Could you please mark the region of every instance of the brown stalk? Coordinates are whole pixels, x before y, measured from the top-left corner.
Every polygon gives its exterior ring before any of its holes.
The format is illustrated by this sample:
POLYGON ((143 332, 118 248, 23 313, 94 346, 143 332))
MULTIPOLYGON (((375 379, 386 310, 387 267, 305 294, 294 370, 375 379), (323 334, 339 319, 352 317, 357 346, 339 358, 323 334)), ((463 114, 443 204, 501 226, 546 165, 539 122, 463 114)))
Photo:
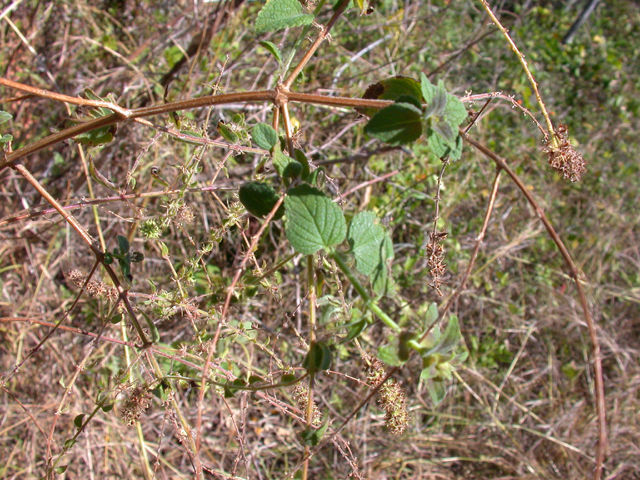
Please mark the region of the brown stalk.
POLYGON ((333 15, 327 24, 323 27, 321 32, 296 66, 287 78, 282 84, 285 89, 288 90, 299 74, 312 57, 323 41, 325 40, 334 24, 350 3, 348 0, 342 0, 335 10, 333 15))
POLYGON ((52 205, 55 209, 81 237, 93 252, 96 257, 96 261, 101 262, 117 289, 121 299, 142 342, 144 347, 150 344, 139 323, 128 298, 127 292, 122 286, 117 276, 109 264, 104 263, 104 253, 99 250, 94 241, 85 229, 78 223, 76 219, 63 208, 56 199, 51 196, 48 192, 23 165, 20 164, 11 166, 19 173, 35 188, 46 201, 52 205))
MULTIPOLYGON (((276 103, 290 101, 331 106, 382 108, 392 104, 392 101, 351 98, 289 92, 281 88, 277 90, 256 91, 237 93, 206 96, 135 109, 126 111, 118 107, 123 113, 116 113, 88 121, 53 134, 12 152, 8 153, 3 153, 4 157, 0 162, 0 170, 12 164, 21 158, 60 142, 95 129, 131 120, 137 121, 141 118, 166 113, 215 105, 268 101, 276 103)), ((38 89, 43 97, 78 104, 80 99, 38 89)), ((106 102, 97 102, 106 105, 110 109, 114 108, 113 104, 106 102)), ((167 132, 174 135, 179 136, 176 132, 167 132)), ((17 84, 24 88, 28 86, 17 84)), ((144 123, 152 127, 149 122, 144 123)))
POLYGON ((544 225, 549 235, 559 250, 570 271, 575 284, 592 345, 595 388, 596 411, 598 422, 598 440, 595 459, 594 480, 601 480, 607 447, 606 412, 604 385, 600 348, 597 333, 597 328, 591 314, 586 295, 582 286, 581 273, 561 239, 548 219, 544 211, 518 176, 510 169, 505 160, 488 148, 472 139, 465 132, 460 131, 462 138, 469 144, 491 159, 498 167, 506 172, 520 190, 544 225))

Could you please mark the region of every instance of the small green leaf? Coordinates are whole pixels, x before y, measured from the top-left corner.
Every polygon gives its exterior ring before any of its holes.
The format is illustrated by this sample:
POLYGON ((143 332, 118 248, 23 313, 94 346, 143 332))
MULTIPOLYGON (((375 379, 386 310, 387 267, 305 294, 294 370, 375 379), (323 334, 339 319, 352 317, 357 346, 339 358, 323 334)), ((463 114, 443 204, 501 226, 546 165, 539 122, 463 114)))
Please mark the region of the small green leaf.
POLYGON ((398 357, 397 348, 391 345, 383 345, 378 348, 377 357, 384 363, 390 366, 398 366, 402 365, 403 361, 398 357))
POLYGON ((80 429, 82 427, 84 416, 85 418, 85 414, 79 414, 74 418, 73 422, 76 427, 76 428, 80 429))
POLYGON ((277 133, 270 125, 263 123, 259 123, 253 127, 251 131, 252 140, 257 146, 266 150, 271 150, 275 146, 278 141, 278 137, 277 133))
POLYGON ((273 43, 269 41, 262 41, 258 43, 264 48, 271 53, 278 62, 278 63, 282 63, 282 55, 278 47, 273 43))
POLYGON ((71 448, 75 445, 76 441, 75 439, 71 438, 70 438, 66 440, 65 441, 63 445, 64 449, 67 450, 71 448))
POLYGON ((121 254, 125 254, 129 251, 130 247, 130 245, 126 237, 119 235, 118 234, 117 239, 117 240, 119 248, 121 254))
POLYGON ((432 379, 427 382, 426 386, 432 402, 435 406, 439 405, 444 398, 446 393, 444 381, 440 380, 434 380, 432 379))
POLYGON ((102 411, 106 413, 112 410, 114 406, 114 404, 106 404, 101 407, 102 411))
POLYGON ((112 141, 116 132, 116 126, 112 125, 102 127, 77 135, 74 139, 80 143, 84 145, 91 146, 97 146, 102 145, 108 143, 112 141))
POLYGON ((418 139, 422 133, 422 126, 421 111, 412 104, 408 103, 396 103, 378 111, 369 121, 365 127, 365 132, 370 135, 382 141, 391 145, 401 145, 410 143, 418 139))
POLYGON ((303 165, 282 152, 278 144, 274 149, 272 158, 274 166, 282 179, 291 179, 299 177, 303 172, 303 165))
POLYGON ((224 139, 233 144, 238 142, 239 138, 237 134, 228 126, 223 122, 219 121, 217 125, 217 130, 224 139))
POLYGON ((258 14, 255 24, 255 29, 256 33, 262 33, 270 31, 277 31, 285 28, 311 24, 313 21, 313 15, 305 14, 299 1, 297 0, 268 0, 258 14))
POLYGON ((329 419, 327 418, 321 427, 317 429, 311 427, 307 427, 301 434, 302 439, 305 444, 311 446, 316 446, 320 441, 326 432, 329 424, 329 419))
POLYGON ((390 236, 386 231, 380 248, 380 256, 382 261, 380 262, 375 271, 372 278, 372 288, 377 295, 390 295, 393 293, 394 285, 393 278, 389 275, 390 268, 389 264, 394 257, 393 244, 390 236))
POLYGON ((453 160, 457 160, 461 157, 462 151, 462 138, 458 135, 452 143, 448 142, 440 135, 433 130, 432 129, 428 139, 429 148, 433 156, 437 159, 442 158, 448 155, 449 159, 453 160))
POLYGON ((457 128, 468 119, 468 113, 466 108, 462 102, 455 95, 447 94, 447 101, 444 113, 444 117, 449 124, 454 128, 457 128))
POLYGON ((66 466, 58 466, 54 468, 54 472, 57 474, 64 474, 67 469, 68 465, 64 465, 66 466))
POLYGON ((428 106, 432 104, 436 95, 437 91, 437 87, 431 83, 424 73, 421 73, 421 80, 420 84, 422 96, 424 100, 428 106))
POLYGON ((4 145, 12 141, 13 140, 13 136, 10 134, 2 134, 4 135, 0 136, 0 145, 4 145))
POLYGON ((135 263, 142 262, 144 258, 144 257, 143 253, 136 251, 131 253, 131 262, 135 263))
POLYGON ((445 356, 453 352, 457 347, 460 342, 461 336, 458 319, 456 315, 451 315, 445 331, 442 335, 436 328, 432 334, 431 345, 425 351, 421 352, 421 356, 425 359, 434 355, 445 356))
POLYGON ((284 374, 281 378, 281 383, 286 384, 290 384, 297 383, 297 378, 295 375, 291 374, 284 374))
POLYGON ((364 330, 368 323, 364 318, 360 320, 352 323, 348 325, 349 329, 346 336, 342 342, 343 343, 349 342, 351 340, 359 336, 364 330))
POLYGON ((0 110, 0 125, 1 125, 9 121, 13 118, 11 114, 5 111, 0 110))
POLYGON ((375 213, 368 211, 363 211, 354 216, 350 224, 347 239, 351 247, 352 252, 356 260, 356 269, 361 273, 368 276, 373 274, 381 261, 380 249, 385 233, 383 228, 379 225, 375 223, 375 213))
MULTIPOLYGON (((265 183, 257 182, 247 182, 239 188, 239 197, 240 201, 250 213, 257 217, 264 217, 273 209, 279 198, 277 194, 273 188, 265 183)), ((274 219, 280 219, 284 213, 282 205, 275 214, 274 219)))
POLYGON ((112 254, 107 252, 107 253, 104 254, 104 263, 105 265, 109 265, 113 263, 114 259, 112 255, 112 254))
POLYGON ((455 144, 455 140, 459 132, 453 130, 450 124, 444 120, 438 119, 438 121, 433 122, 432 127, 435 132, 441 137, 445 140, 445 142, 449 145, 455 144))
POLYGON ((321 249, 326 249, 343 241, 346 235, 346 222, 342 210, 324 194, 320 191, 306 184, 290 189, 285 199, 286 225, 285 229, 287 238, 297 252, 308 255, 312 254, 321 249))
POLYGON ((424 328, 426 329, 438 319, 438 307, 437 303, 433 302, 429 305, 429 306, 427 310, 423 324, 424 328))
POLYGON ((326 370, 331 367, 331 350, 327 345, 321 342, 312 344, 307 354, 303 363, 303 366, 311 375, 319 371, 326 370))
POLYGON ((447 98, 447 93, 441 81, 435 88, 429 92, 432 94, 430 101, 427 105, 425 112, 425 118, 428 118, 432 116, 441 116, 445 111, 448 99, 447 98))
POLYGON ((159 241, 158 244, 160 248, 162 257, 168 257, 169 251, 168 247, 165 242, 159 241))

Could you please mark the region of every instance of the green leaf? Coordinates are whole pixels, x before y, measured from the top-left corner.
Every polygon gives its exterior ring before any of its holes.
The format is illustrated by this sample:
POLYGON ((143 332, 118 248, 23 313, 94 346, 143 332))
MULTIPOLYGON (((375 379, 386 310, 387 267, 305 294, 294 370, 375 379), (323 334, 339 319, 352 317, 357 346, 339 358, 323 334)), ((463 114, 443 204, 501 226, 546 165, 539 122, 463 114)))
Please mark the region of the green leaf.
POLYGON ((13 136, 10 134, 2 134, 4 135, 0 136, 0 145, 4 145, 12 141, 13 140, 13 136))
POLYGON ((264 123, 259 123, 253 127, 251 131, 252 140, 257 146, 266 150, 271 150, 276 144, 278 140, 277 132, 269 125, 264 123))
POLYGON ((264 48, 271 53, 278 62, 278 63, 282 63, 282 55, 278 47, 273 43, 269 41, 262 41, 258 43, 264 48))
POLYGON ((75 140, 84 145, 91 146, 97 146, 105 144, 110 142, 113 140, 116 129, 116 125, 109 125, 92 130, 88 132, 83 133, 74 137, 75 140))
POLYGON ((435 86, 430 92, 431 96, 430 100, 427 104, 427 107, 425 111, 425 118, 428 118, 432 116, 441 116, 445 111, 448 99, 447 98, 447 93, 441 81, 436 88, 435 86))
POLYGON ((327 418, 321 427, 317 429, 311 427, 307 427, 301 434, 301 438, 306 445, 312 446, 316 446, 320 441, 326 432, 329 424, 329 419, 327 418))
POLYGON ((381 244, 384 238, 385 231, 381 226, 375 223, 375 213, 368 211, 363 211, 354 216, 350 224, 347 239, 351 247, 352 252, 356 260, 356 269, 361 273, 368 276, 373 274, 381 261, 381 244))
POLYGON ((106 404, 101 407, 102 411, 106 413, 112 410, 114 406, 114 404, 106 404))
POLYGON ((388 263, 394 258, 393 244, 390 236, 386 231, 380 248, 381 261, 373 275, 372 282, 372 288, 377 295, 391 295, 393 291, 394 285, 393 279, 389 274, 389 267, 388 263))
MULTIPOLYGON (((273 188, 265 183, 257 182, 248 182, 241 186, 239 190, 239 197, 240 201, 250 213, 257 217, 264 217, 273 209, 279 198, 277 194, 273 188)), ((281 205, 273 218, 278 219, 282 217, 285 212, 281 205)))
POLYGON ((126 237, 119 235, 118 234, 117 239, 117 240, 119 248, 121 254, 125 254, 129 251, 130 247, 130 245, 126 237))
POLYGON ((421 80, 420 85, 422 96, 424 100, 428 105, 432 104, 436 95, 437 87, 431 83, 424 73, 421 73, 421 80))
POLYGON ((68 465, 64 465, 66 466, 58 466, 54 468, 54 472, 57 474, 64 474, 67 469, 68 465))
POLYGON ((463 123, 467 120, 468 116, 467 110, 462 102, 455 96, 447 93, 447 101, 444 113, 444 116, 446 120, 452 127, 456 129, 463 123))
POLYGON ((303 172, 303 165, 282 152, 278 144, 274 149, 272 158, 274 166, 282 179, 290 179, 299 177, 303 172))
POLYGON ((428 138, 428 144, 432 154, 437 159, 442 158, 448 155, 451 160, 457 160, 461 157, 462 149, 462 138, 458 135, 452 143, 448 142, 440 135, 436 131, 432 130, 428 138))
POLYGON ((141 262, 144 260, 144 256, 143 253, 136 251, 131 253, 131 262, 136 263, 141 262))
POLYGON ((63 447, 66 451, 67 450, 71 448, 76 444, 76 440, 72 438, 70 438, 64 441, 63 447))
POLYGON ((364 330, 368 323, 364 318, 360 320, 352 323, 348 325, 349 329, 346 336, 341 343, 345 343, 359 336, 364 330))
POLYGON ((429 305, 429 306, 427 310, 423 324, 424 328, 426 329, 438 319, 438 307, 437 303, 433 302, 429 305))
POLYGON ((380 110, 372 117, 365 127, 365 132, 370 135, 382 141, 391 145, 403 145, 414 141, 418 139, 422 133, 422 128, 421 111, 413 105, 408 103, 396 103, 380 110))
POLYGON ((222 137, 230 143, 234 144, 234 143, 238 142, 239 138, 237 134, 228 126, 223 122, 219 121, 217 125, 217 130, 222 137))
MULTIPOLYGON (((409 97, 414 100, 407 102, 416 105, 420 108, 422 101, 422 94, 420 84, 412 78, 403 76, 396 76, 388 78, 369 86, 362 97, 365 99, 369 99, 392 100, 397 102, 401 101, 401 97, 409 97)), ((378 109, 374 108, 368 108, 366 109, 359 109, 360 113, 372 117, 378 109)))
POLYGON ((255 24, 255 29, 256 33, 262 33, 270 31, 277 31, 285 28, 311 24, 313 21, 313 15, 305 14, 301 5, 298 0, 268 0, 258 14, 255 24))
POLYGON ((356 261, 356 269, 361 273, 368 276, 377 295, 383 295, 389 292, 391 284, 388 272, 388 263, 393 257, 393 247, 391 239, 383 227, 375 223, 375 215, 371 212, 360 212, 353 218, 349 228, 348 239, 356 261))
POLYGON ((343 241, 346 235, 346 222, 342 210, 324 194, 320 191, 306 184, 290 189, 285 199, 286 225, 285 229, 287 238, 297 252, 308 255, 312 254, 321 249, 326 249, 343 241))
POLYGON ((384 363, 390 366, 399 366, 403 364, 403 363, 398 356, 397 348, 391 345, 383 345, 378 348, 377 357, 384 363))
POLYGON ((444 398, 446 393, 445 387, 444 385, 444 381, 440 380, 429 380, 427 383, 427 389, 430 396, 432 402, 435 406, 439 405, 444 398))
POLYGON ((79 414, 74 418, 73 422, 76 427, 76 428, 80 429, 82 427, 84 416, 85 418, 85 414, 79 414))
POLYGON ((445 356, 453 352, 457 347, 460 342, 461 336, 458 319, 456 315, 451 315, 445 331, 442 334, 435 328, 431 338, 432 346, 425 351, 421 352, 421 356, 426 359, 428 357, 436 355, 445 356))
POLYGON ((11 114, 5 111, 0 110, 0 125, 1 125, 9 121, 13 118, 11 114))
POLYGON ((312 344, 307 354, 303 363, 303 366, 311 375, 319 371, 330 369, 332 357, 330 349, 325 343, 319 342, 312 344))

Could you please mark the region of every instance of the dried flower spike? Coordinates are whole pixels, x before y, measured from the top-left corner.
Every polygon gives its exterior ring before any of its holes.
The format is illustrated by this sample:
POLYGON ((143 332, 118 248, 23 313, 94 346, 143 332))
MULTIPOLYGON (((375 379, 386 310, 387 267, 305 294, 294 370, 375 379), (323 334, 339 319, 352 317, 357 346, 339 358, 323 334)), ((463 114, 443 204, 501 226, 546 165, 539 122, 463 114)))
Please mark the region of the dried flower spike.
MULTIPOLYGON (((301 411, 306 412, 309 396, 308 394, 309 392, 308 386, 300 382, 294 386, 293 391, 293 397, 296 403, 296 405, 301 411)), ((322 423, 320 410, 312 399, 312 406, 311 404, 312 412, 312 421, 311 423, 313 427, 320 427, 322 423)))
POLYGON ((586 163, 581 153, 575 150, 569 141, 568 136, 568 131, 567 126, 560 124, 554 132, 559 145, 555 147, 548 145, 544 148, 548 156, 548 162, 550 166, 564 177, 572 182, 580 181, 586 170, 586 163))
POLYGON ((434 288, 441 297, 443 295, 440 288, 443 282, 443 278, 446 272, 446 265, 444 262, 444 258, 445 252, 441 242, 447 237, 447 232, 432 232, 429 238, 429 242, 426 247, 426 253, 427 263, 432 281, 430 286, 434 288))
MULTIPOLYGON (((408 424, 408 415, 406 403, 406 393, 399 383, 394 379, 390 377, 379 389, 377 402, 385 411, 385 425, 390 432, 396 435, 400 435, 405 431, 408 424)), ((363 357, 368 366, 368 383, 373 388, 377 387, 386 375, 383 364, 375 358, 365 354, 363 357)))
POLYGON ((149 406, 150 404, 150 394, 148 389, 143 386, 136 386, 129 391, 127 396, 120 408, 120 413, 123 420, 127 425, 131 426, 135 424, 135 423, 149 406))

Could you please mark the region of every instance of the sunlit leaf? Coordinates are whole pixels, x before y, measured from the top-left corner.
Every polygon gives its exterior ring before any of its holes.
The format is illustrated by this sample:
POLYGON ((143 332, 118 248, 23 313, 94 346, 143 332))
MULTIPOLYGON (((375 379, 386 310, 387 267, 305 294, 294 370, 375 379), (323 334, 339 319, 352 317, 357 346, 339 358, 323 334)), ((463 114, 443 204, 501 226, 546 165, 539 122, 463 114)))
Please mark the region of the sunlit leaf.
POLYGON ((304 184, 289 190, 285 199, 286 225, 285 229, 287 237, 296 251, 303 254, 312 254, 321 249, 326 249, 343 241, 346 235, 346 222, 341 209, 330 199, 320 191, 308 185, 304 184))
POLYGON ((298 0, 268 0, 258 14, 255 24, 255 29, 256 33, 262 33, 270 31, 277 31, 286 28, 311 24, 313 21, 313 15, 304 13, 302 6, 298 0))

